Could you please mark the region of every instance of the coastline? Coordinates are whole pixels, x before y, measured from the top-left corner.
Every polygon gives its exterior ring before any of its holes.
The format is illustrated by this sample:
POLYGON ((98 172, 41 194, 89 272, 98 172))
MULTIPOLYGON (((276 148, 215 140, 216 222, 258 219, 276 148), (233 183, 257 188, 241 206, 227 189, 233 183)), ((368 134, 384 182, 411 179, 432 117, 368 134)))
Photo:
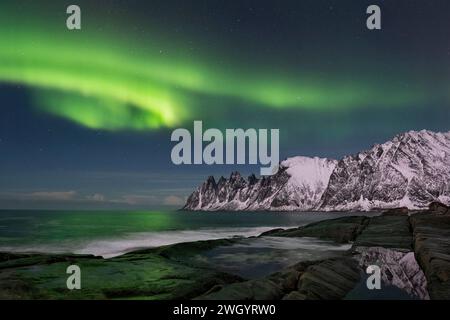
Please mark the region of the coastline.
MULTIPOLYGON (((320 221, 296 228, 271 230, 256 237, 315 238, 350 244, 351 248, 337 257, 311 261, 293 261, 292 265, 267 276, 256 279, 245 279, 237 275, 217 270, 206 262, 198 262, 192 258, 218 247, 234 246, 241 238, 210 240, 180 243, 155 248, 138 250, 108 259, 90 255, 68 255, 0 253, 0 299, 176 299, 334 299, 359 299, 374 292, 361 292, 361 284, 365 279, 364 271, 366 266, 381 260, 389 269, 390 276, 382 280, 388 288, 396 287, 412 299, 448 299, 450 295, 450 258, 449 246, 444 245, 443 241, 450 244, 450 238, 447 230, 450 225, 450 215, 443 206, 434 205, 429 210, 407 215, 402 209, 387 211, 376 217, 348 216, 320 221), (65 270, 70 264, 78 264, 83 271, 82 289, 70 291, 65 288, 66 275, 65 270)), ((383 299, 383 294, 379 291, 379 298, 383 299)))

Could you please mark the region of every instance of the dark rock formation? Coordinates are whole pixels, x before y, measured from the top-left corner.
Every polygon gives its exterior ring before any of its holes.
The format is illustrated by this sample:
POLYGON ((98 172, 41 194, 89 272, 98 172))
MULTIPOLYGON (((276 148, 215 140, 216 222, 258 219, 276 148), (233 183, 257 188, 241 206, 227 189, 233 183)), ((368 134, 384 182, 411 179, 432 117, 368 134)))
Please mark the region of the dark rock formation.
POLYGON ((258 279, 240 282, 228 285, 219 285, 214 287, 203 295, 195 298, 201 300, 232 300, 236 299, 241 300, 276 300, 280 299, 287 294, 297 289, 299 278, 312 263, 310 262, 302 262, 262 279, 258 279))
POLYGON ((409 209, 406 207, 402 207, 398 208, 395 208, 389 209, 383 212, 382 215, 385 216, 405 216, 409 214, 409 209))
POLYGON ((412 251, 412 242, 413 242, 408 216, 379 216, 371 218, 366 227, 357 238, 354 244, 355 247, 363 246, 366 247, 376 247, 393 248, 402 251, 412 251))
MULTIPOLYGON (((297 292, 298 292, 297 298, 302 297, 306 300, 334 300, 344 298, 347 294, 360 280, 360 269, 356 260, 348 257, 342 257, 344 258, 329 259, 309 267, 301 276, 299 280, 297 292)), ((292 295, 290 295, 289 299, 293 299, 292 295)))
POLYGON ((201 265, 196 265, 186 258, 216 245, 227 245, 229 240, 218 240, 217 242, 211 241, 190 243, 138 251, 109 259, 91 256, 66 255, 14 254, 0 253, 0 299, 138 299, 142 298, 163 299, 188 299, 196 297, 214 286, 244 280, 239 277, 207 268, 201 265), (66 269, 71 264, 77 264, 82 269, 82 290, 68 290, 65 282, 67 278, 66 269))
POLYGON ((354 241, 369 221, 369 218, 362 216, 351 216, 347 217, 344 217, 317 222, 303 227, 283 230, 272 230, 262 234, 262 236, 270 236, 297 237, 316 237, 321 239, 332 240, 341 243, 346 243, 350 241, 354 241))
POLYGON ((434 213, 439 214, 450 214, 450 207, 442 203, 438 202, 431 202, 429 206, 429 210, 434 213))
POLYGON ((217 286, 205 294, 196 298, 203 300, 272 300, 276 299, 299 300, 311 300, 342 299, 356 284, 360 278, 360 272, 357 261, 349 257, 343 257, 341 258, 335 258, 322 261, 300 263, 287 269, 265 278, 261 279, 251 280, 224 286, 217 286))
POLYGON ((433 213, 422 213, 413 215, 410 219, 414 237, 414 248, 417 259, 427 278, 429 294, 432 299, 450 299, 450 215, 445 215, 433 213))

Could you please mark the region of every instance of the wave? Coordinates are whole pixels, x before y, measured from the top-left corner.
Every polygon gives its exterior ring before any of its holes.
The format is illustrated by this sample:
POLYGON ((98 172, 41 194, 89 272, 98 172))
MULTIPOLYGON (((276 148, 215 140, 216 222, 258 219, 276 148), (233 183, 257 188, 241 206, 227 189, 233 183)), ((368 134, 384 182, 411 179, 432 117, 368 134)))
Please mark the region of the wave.
POLYGON ((155 232, 135 233, 121 239, 115 239, 96 241, 88 244, 83 248, 74 253, 99 255, 105 258, 109 258, 139 249, 156 247, 185 242, 190 242, 204 240, 210 240, 226 238, 241 237, 248 237, 257 236, 266 231, 273 229, 273 227, 256 227, 252 228, 230 228, 210 229, 184 230, 155 232))
POLYGON ((190 242, 204 240, 209 240, 238 237, 248 237, 257 236, 266 231, 276 228, 271 226, 269 227, 249 227, 227 228, 214 228, 190 230, 180 230, 149 232, 143 232, 126 234, 119 237, 107 238, 84 241, 68 241, 60 243, 47 243, 36 245, 0 246, 0 251, 6 252, 25 253, 31 253, 62 254, 66 253, 81 254, 90 254, 106 258, 110 258, 140 249, 157 247, 167 245, 185 242, 190 242))

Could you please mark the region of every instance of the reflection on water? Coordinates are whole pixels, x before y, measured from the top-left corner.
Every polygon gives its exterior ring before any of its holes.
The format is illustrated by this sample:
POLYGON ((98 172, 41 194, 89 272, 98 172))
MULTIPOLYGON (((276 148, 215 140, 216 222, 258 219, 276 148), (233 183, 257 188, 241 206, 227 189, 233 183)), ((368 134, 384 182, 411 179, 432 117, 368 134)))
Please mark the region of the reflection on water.
POLYGON ((240 240, 236 245, 218 247, 197 256, 195 260, 211 264, 218 270, 235 274, 247 279, 259 278, 273 273, 301 261, 311 261, 335 257, 350 249, 351 244, 338 244, 313 238, 264 237, 240 240))

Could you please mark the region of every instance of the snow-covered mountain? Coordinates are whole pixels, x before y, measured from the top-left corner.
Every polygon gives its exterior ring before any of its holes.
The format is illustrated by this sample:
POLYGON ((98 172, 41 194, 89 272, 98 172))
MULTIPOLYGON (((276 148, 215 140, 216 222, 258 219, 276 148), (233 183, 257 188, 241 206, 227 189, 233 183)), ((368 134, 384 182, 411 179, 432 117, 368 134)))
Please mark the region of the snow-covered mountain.
POLYGON ((211 175, 188 199, 184 209, 191 210, 311 210, 317 207, 333 170, 337 163, 336 160, 302 157, 294 157, 281 162, 279 171, 274 175, 258 179, 253 175, 245 179, 237 172, 233 172, 228 180, 222 177, 216 182, 211 175))
POLYGON ((280 210, 293 211, 318 210, 322 211, 341 210, 370 210, 405 206, 411 209, 425 208, 431 201, 439 201, 450 205, 450 132, 439 133, 423 130, 419 132, 413 131, 397 135, 390 141, 354 155, 345 157, 339 161, 327 159, 300 157, 289 158, 280 164, 280 170, 275 175, 258 179, 253 175, 245 179, 236 172, 232 173, 229 179, 221 177, 217 183, 213 177, 209 177, 188 199, 184 209, 189 210, 280 210))
POLYGON ((450 200, 450 132, 444 133, 439 133, 423 130, 419 132, 411 131, 395 136, 392 140, 380 145, 373 146, 370 150, 346 157, 340 161, 331 175, 328 187, 323 195, 320 210, 368 210, 380 208, 405 207, 412 209, 425 208, 431 201, 438 201, 448 204, 450 200))

